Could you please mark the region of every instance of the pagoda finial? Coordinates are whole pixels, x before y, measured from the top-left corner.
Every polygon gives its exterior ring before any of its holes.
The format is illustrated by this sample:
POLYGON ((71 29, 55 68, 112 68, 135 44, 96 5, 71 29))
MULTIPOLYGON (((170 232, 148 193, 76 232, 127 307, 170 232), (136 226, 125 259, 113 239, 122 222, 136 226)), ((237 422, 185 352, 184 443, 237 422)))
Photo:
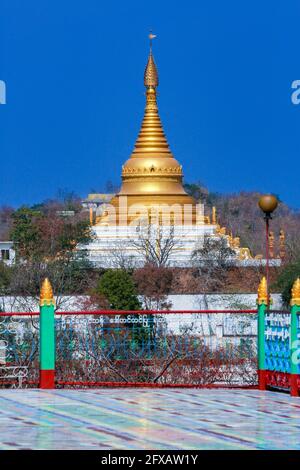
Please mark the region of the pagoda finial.
POLYGON ((40 304, 41 306, 46 305, 53 305, 54 303, 54 299, 52 287, 50 282, 48 278, 45 278, 43 282, 42 283, 40 294, 40 304))
POLYGON ((268 293, 266 277, 264 275, 261 280, 258 289, 257 305, 261 305, 263 304, 268 305, 268 293))
POLYGON ((300 304, 300 278, 298 277, 294 283, 292 288, 291 295, 291 300, 290 302, 291 306, 295 305, 299 306, 300 304))
POLYGON ((152 53, 152 40, 156 38, 157 36, 158 35, 154 35, 152 32, 152 31, 151 29, 149 33, 150 47, 150 53, 152 53))
POLYGON ((144 76, 144 83, 145 87, 149 88, 150 87, 156 88, 159 84, 158 79, 158 74, 156 64, 155 64, 152 52, 152 40, 157 37, 150 31, 149 37, 150 41, 150 51, 148 61, 145 69, 144 76))

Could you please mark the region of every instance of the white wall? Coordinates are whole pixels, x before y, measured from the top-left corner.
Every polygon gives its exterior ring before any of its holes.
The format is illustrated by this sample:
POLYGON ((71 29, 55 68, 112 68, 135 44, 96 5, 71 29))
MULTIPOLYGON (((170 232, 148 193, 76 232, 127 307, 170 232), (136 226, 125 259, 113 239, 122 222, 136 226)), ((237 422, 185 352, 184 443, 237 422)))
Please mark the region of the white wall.
MULTIPOLYGON (((218 309, 256 309, 256 304, 257 294, 198 294, 184 295, 179 294, 168 296, 168 300, 172 303, 171 309, 176 310, 218 309)), ((38 298, 26 297, 14 297, 4 296, 0 298, 0 309, 7 312, 14 311, 37 311, 39 307, 38 298)), ((58 298, 60 309, 65 311, 78 310, 84 308, 84 304, 88 298, 87 296, 62 296, 58 298)), ((273 303, 271 308, 278 309, 282 308, 281 298, 281 294, 272 294, 273 303)))

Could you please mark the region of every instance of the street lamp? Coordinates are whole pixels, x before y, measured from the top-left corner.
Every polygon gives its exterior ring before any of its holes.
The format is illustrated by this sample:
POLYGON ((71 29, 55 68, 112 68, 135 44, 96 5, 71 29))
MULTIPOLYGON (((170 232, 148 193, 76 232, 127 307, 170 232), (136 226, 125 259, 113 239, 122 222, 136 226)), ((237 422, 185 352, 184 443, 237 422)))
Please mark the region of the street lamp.
POLYGON ((272 218, 272 214, 278 206, 278 202, 277 198, 273 195, 264 195, 259 198, 258 204, 261 210, 263 211, 266 224, 266 272, 268 299, 268 305, 269 303, 269 223, 272 218))

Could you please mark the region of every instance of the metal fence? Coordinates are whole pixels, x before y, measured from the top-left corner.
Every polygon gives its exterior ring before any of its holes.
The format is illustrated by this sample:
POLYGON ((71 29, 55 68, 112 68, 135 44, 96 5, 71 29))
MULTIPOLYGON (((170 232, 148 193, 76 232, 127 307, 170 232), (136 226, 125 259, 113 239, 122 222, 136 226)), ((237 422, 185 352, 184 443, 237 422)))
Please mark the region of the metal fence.
POLYGON ((25 313, 18 313, 14 314, 0 313, 0 387, 29 387, 38 385, 39 369, 39 318, 37 313, 31 314, 27 312, 25 313))
MULTIPOLYGON (((264 343, 265 377, 266 385, 269 387, 285 390, 291 390, 291 385, 292 360, 291 353, 291 319, 292 319, 290 310, 266 310, 264 317, 264 343)), ((299 315, 297 315, 297 331, 298 339, 300 336, 299 319, 299 315)), ((300 376, 299 360, 296 373, 300 376)))
POLYGON ((210 311, 112 312, 78 312, 56 315, 56 383, 61 386, 179 386, 187 387, 202 386, 254 386, 257 382, 257 339, 256 330, 251 333, 242 330, 249 328, 249 321, 256 325, 256 311, 210 311), (224 331, 229 319, 234 327, 224 336, 224 331))
MULTIPOLYGON (((126 386, 177 387, 239 387, 243 386, 250 387, 257 385, 257 310, 199 310, 195 311, 141 311, 137 312, 111 311, 55 312, 55 387, 126 386)), ((37 387, 39 380, 39 313, 24 313, 7 314, 0 313, 0 387, 37 387)))

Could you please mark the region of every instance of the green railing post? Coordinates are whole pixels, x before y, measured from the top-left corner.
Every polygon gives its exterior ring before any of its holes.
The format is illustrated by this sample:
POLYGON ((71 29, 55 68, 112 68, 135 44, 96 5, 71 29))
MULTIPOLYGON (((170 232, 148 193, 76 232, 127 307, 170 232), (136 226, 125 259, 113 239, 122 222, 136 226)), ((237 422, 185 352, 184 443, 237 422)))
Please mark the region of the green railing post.
POLYGON ((258 333, 258 346, 257 344, 258 352, 258 380, 259 390, 266 390, 266 381, 265 358, 265 312, 267 308, 268 304, 268 295, 267 282, 265 277, 263 277, 259 285, 258 290, 258 296, 257 300, 258 310, 258 323, 257 327, 258 333))
POLYGON ((51 285, 47 277, 43 282, 41 290, 40 301, 40 372, 39 387, 43 389, 51 389, 55 388, 55 384, 54 380, 55 374, 55 335, 54 312, 54 299, 51 285))
POLYGON ((298 371, 299 359, 299 348, 300 342, 298 339, 298 313, 300 313, 300 279, 298 278, 294 283, 292 290, 291 301, 291 313, 290 336, 290 392, 291 396, 299 396, 299 392, 298 379, 300 385, 300 380, 298 371))

